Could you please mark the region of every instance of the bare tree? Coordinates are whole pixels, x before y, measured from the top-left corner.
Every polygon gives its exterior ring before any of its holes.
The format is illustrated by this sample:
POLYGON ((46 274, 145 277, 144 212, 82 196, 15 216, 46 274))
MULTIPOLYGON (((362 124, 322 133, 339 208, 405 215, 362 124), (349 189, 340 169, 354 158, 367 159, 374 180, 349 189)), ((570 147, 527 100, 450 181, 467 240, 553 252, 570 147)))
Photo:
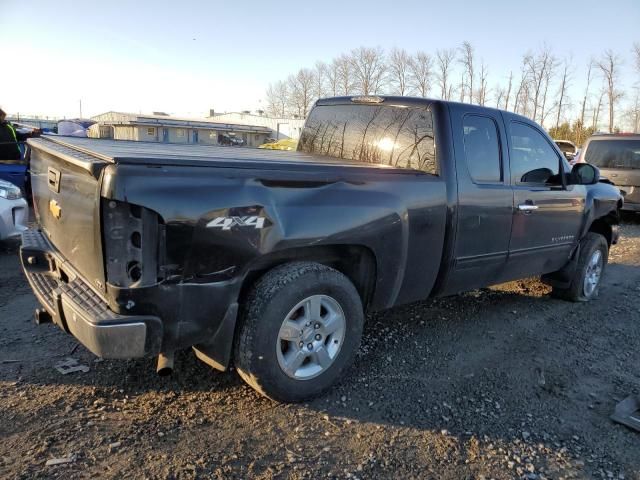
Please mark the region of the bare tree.
POLYGON ((326 83, 327 93, 332 96, 336 96, 339 94, 340 82, 340 67, 338 59, 334 59, 330 64, 326 65, 325 72, 326 83))
POLYGON ((613 133, 614 128, 615 108, 616 102, 622 97, 622 93, 617 88, 620 66, 622 62, 619 56, 609 49, 605 51, 600 59, 597 63, 597 67, 600 69, 606 84, 609 109, 609 133, 613 133))
POLYGON ((635 91, 634 100, 626 113, 628 117, 630 122, 631 128, 634 133, 638 133, 640 129, 640 86, 638 86, 633 90, 635 91))
POLYGON ((632 51, 634 66, 639 78, 636 84, 634 101, 632 106, 630 110, 630 115, 632 124, 633 132, 638 133, 640 126, 640 42, 633 43, 632 51))
POLYGON ((455 50, 451 49, 446 49, 442 50, 437 50, 436 55, 436 63, 438 71, 437 76, 441 93, 441 98, 445 100, 449 100, 451 95, 451 86, 449 80, 452 68, 452 64, 455 58, 455 50))
POLYGON ((540 121, 539 119, 540 124, 544 126, 547 116, 550 111, 546 110, 547 100, 547 96, 549 88, 551 81, 551 72, 548 71, 545 75, 543 83, 542 92, 542 98, 540 108, 539 107, 540 113, 540 121))
POLYGON ((289 90, 286 82, 278 81, 271 84, 269 84, 266 92, 267 102, 267 111, 270 116, 275 117, 282 118, 286 116, 288 103, 289 103, 289 90))
POLYGON ((587 77, 585 89, 582 104, 580 116, 580 124, 584 127, 585 115, 585 111, 587 103, 589 96, 589 90, 592 78, 592 71, 594 63, 593 59, 590 59, 587 70, 587 77))
POLYGON ((594 112, 592 120, 592 127, 597 130, 598 127, 599 117, 603 101, 603 99, 606 93, 606 90, 603 85, 600 93, 599 98, 597 105, 594 109, 594 112))
POLYGON ((289 98, 291 109, 295 115, 301 118, 305 118, 311 105, 313 97, 314 77, 313 71, 306 69, 300 69, 296 75, 290 75, 287 81, 290 93, 289 98))
POLYGON ((338 77, 338 81, 340 88, 340 93, 343 95, 349 95, 353 93, 354 77, 352 63, 350 57, 347 55, 343 54, 333 61, 336 63, 338 77))
POLYGON ((488 83, 487 79, 488 75, 488 68, 482 60, 480 71, 480 75, 479 79, 480 83, 480 86, 477 92, 477 103, 482 106, 485 105, 488 92, 488 83))
POLYGON ((527 68, 529 77, 531 82, 531 88, 533 113, 532 118, 535 121, 538 117, 538 112, 542 109, 541 118, 541 124, 544 119, 544 103, 546 103, 546 95, 555 65, 556 61, 549 48, 545 46, 536 54, 529 53, 525 55, 524 62, 527 68))
POLYGON ((464 101, 466 91, 468 86, 468 92, 469 103, 473 103, 474 95, 474 80, 475 76, 474 65, 474 49, 470 42, 464 41, 460 48, 460 57, 458 61, 462 64, 464 73, 463 77, 468 83, 468 85, 464 84, 460 85, 462 89, 461 96, 462 101, 464 101))
POLYGON ((357 92, 363 95, 370 95, 379 93, 384 82, 387 69, 385 59, 384 51, 380 48, 374 48, 360 47, 351 51, 351 62, 353 69, 353 73, 357 92))
POLYGON ((496 107, 497 108, 501 108, 501 102, 502 104, 504 97, 505 99, 506 92, 505 88, 497 84, 494 88, 495 93, 496 107))
POLYGON ((411 62, 412 60, 410 55, 403 49, 394 48, 390 53, 388 61, 389 65, 389 78, 393 93, 403 96, 407 94, 410 90, 411 62))
POLYGON ((508 111, 510 98, 512 87, 513 73, 511 70, 510 72, 507 91, 505 97, 505 104, 504 109, 508 111))
POLYGON ((427 97, 431 86, 433 71, 433 60, 430 55, 421 51, 419 51, 411 57, 409 66, 410 70, 410 82, 412 89, 418 93, 422 97, 427 97))
POLYGON ((527 59, 524 56, 523 61, 521 68, 520 80, 516 92, 514 102, 514 106, 513 110, 515 113, 519 113, 522 111, 523 116, 527 114, 528 106, 528 85, 529 81, 526 69, 527 68, 526 63, 527 59))
POLYGON ((570 78, 570 72, 571 64, 570 60, 565 59, 563 66, 562 75, 560 85, 558 92, 558 96, 557 115, 556 119, 555 128, 557 129, 559 125, 563 109, 568 102, 567 94, 567 90, 569 86, 570 78))
POLYGON ((321 98, 326 96, 326 85, 328 66, 323 62, 319 61, 314 65, 313 76, 313 96, 317 99, 321 98))

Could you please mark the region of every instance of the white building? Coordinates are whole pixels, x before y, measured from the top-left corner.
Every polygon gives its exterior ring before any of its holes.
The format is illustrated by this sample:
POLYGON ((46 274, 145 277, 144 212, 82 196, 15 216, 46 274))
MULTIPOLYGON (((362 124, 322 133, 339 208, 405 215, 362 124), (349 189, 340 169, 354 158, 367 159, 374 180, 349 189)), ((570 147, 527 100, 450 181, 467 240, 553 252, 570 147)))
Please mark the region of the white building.
POLYGON ((111 111, 91 118, 98 123, 89 128, 89 136, 93 138, 112 138, 118 140, 128 140, 152 142, 202 144, 237 144, 240 139, 245 146, 256 147, 266 142, 268 138, 272 137, 272 131, 268 127, 255 124, 245 124, 234 122, 224 122, 217 119, 194 119, 175 117, 162 114, 145 115, 141 114, 116 112, 111 111))
POLYGON ((210 119, 231 124, 239 124, 259 126, 265 127, 270 129, 272 133, 271 137, 277 140, 289 138, 298 140, 305 121, 304 119, 282 118, 276 118, 246 113, 224 113, 222 114, 216 114, 210 117, 210 119))

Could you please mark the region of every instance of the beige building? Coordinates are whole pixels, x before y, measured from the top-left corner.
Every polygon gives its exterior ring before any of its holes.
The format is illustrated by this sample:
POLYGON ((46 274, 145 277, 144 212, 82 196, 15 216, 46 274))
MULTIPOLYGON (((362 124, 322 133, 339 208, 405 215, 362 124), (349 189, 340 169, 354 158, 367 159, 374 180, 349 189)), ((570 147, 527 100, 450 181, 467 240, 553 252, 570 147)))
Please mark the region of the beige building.
POLYGON ((217 119, 192 119, 182 118, 161 114, 145 115, 141 114, 114 112, 108 112, 91 118, 98 123, 89 128, 89 136, 93 138, 110 138, 118 140, 128 140, 152 142, 215 145, 219 144, 223 145, 238 144, 251 147, 256 147, 264 143, 273 136, 270 128, 261 125, 243 124, 228 122, 222 122, 217 119))
POLYGON ((279 118, 269 117, 262 115, 257 115, 249 113, 225 113, 221 114, 216 114, 207 118, 213 120, 233 124, 240 124, 267 127, 271 130, 271 137, 277 140, 290 138, 295 140, 299 139, 305 120, 294 118, 279 118))

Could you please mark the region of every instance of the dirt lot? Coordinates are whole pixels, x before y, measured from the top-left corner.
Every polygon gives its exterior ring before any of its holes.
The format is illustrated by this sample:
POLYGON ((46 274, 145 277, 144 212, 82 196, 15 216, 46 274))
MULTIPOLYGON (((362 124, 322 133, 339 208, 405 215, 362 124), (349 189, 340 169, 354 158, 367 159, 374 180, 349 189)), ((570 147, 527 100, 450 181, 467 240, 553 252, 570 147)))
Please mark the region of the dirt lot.
POLYGON ((168 379, 156 377, 153 359, 133 361, 100 361, 54 326, 37 327, 31 320, 36 302, 21 274, 14 245, 0 247, 0 478, 415 478, 476 479, 611 478, 640 479, 640 435, 608 420, 617 401, 640 390, 640 222, 631 219, 622 229, 622 243, 613 249, 600 298, 591 304, 572 304, 550 298, 548 288, 534 280, 511 283, 451 298, 414 304, 370 317, 357 361, 345 379, 325 397, 303 405, 279 405, 259 397, 232 372, 219 373, 198 362, 188 350, 177 357, 175 374, 168 379), (52 366, 68 356, 91 368, 88 373, 59 374, 52 366), (70 457, 70 463, 47 467, 47 459, 70 457))

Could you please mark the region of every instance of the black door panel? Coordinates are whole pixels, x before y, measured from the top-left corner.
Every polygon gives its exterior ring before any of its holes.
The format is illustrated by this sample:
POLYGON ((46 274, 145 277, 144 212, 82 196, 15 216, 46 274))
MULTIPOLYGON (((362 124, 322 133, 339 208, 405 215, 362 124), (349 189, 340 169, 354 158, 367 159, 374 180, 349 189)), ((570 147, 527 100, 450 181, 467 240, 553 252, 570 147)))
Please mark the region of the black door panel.
POLYGON ((453 293, 486 285, 494 282, 503 272, 507 261, 512 218, 513 194, 508 181, 509 175, 505 137, 502 118, 499 113, 471 106, 450 105, 454 146, 456 157, 456 173, 458 184, 458 205, 457 228, 454 252, 454 263, 447 285, 447 293, 453 293))
POLYGON ((512 229, 509 250, 509 261, 508 276, 512 278, 547 273, 560 269, 566 263, 577 241, 576 235, 580 231, 584 206, 585 186, 565 186, 562 181, 562 175, 566 168, 564 160, 551 140, 535 125, 518 120, 508 121, 510 162, 512 178, 514 201, 512 229))

